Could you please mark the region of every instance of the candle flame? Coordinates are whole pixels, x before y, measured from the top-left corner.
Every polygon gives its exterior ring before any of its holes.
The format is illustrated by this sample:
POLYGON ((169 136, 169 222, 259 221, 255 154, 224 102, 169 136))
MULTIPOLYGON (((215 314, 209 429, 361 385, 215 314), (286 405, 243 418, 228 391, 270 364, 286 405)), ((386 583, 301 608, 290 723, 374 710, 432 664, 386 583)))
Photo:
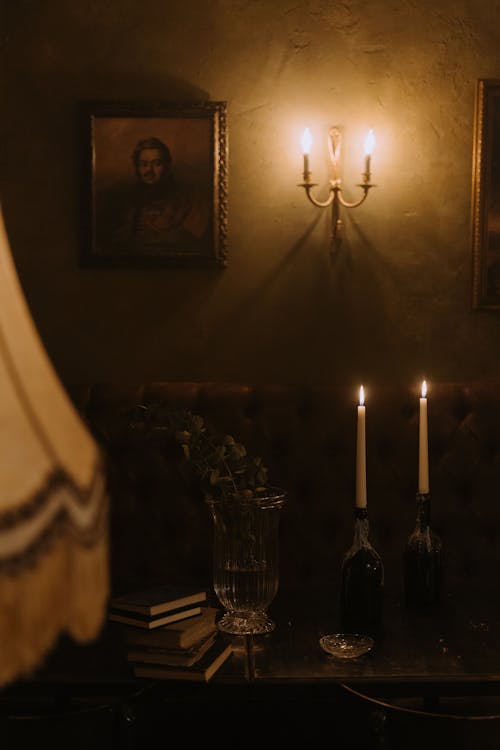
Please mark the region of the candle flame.
POLYGON ((425 398, 427 395, 427 385, 425 379, 422 384, 422 387, 421 392, 422 398, 425 398))
POLYGON ((303 154, 308 155, 310 154, 310 152, 313 140, 309 128, 305 128, 302 136, 301 143, 302 144, 303 154))
POLYGON ((373 129, 370 129, 365 139, 364 144, 364 148, 365 156, 372 156, 375 146, 375 138, 373 129))
POLYGON ((360 387, 359 396, 359 405, 362 406, 364 405, 365 396, 364 391, 364 387, 362 386, 360 387))

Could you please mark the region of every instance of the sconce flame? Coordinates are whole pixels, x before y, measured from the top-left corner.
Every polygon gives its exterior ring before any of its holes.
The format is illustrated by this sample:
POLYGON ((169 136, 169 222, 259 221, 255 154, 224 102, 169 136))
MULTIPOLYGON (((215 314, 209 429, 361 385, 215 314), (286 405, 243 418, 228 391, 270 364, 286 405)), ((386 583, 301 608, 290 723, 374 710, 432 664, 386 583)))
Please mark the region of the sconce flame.
POLYGON ((427 395, 427 385, 425 379, 422 384, 422 388, 421 392, 422 398, 425 398, 427 395))
POLYGON ((364 144, 364 148, 365 156, 372 156, 375 146, 375 137, 373 129, 370 129, 365 139, 364 144))
POLYGON ((359 404, 360 406, 364 406, 365 396, 364 391, 364 387, 362 386, 360 387, 359 396, 359 404))
POLYGON ((301 142, 303 153, 304 154, 309 156, 312 145, 313 140, 309 128, 305 128, 302 137, 301 142))

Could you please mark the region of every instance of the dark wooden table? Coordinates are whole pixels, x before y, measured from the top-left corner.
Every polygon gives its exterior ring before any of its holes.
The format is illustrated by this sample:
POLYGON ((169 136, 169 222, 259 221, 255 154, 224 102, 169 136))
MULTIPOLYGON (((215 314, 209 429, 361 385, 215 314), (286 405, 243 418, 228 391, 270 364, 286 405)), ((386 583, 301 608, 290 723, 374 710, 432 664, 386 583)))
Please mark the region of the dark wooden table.
POLYGON ((300 690, 298 705, 314 706, 312 725, 324 727, 316 739, 323 739, 325 731, 333 731, 339 747, 407 750, 453 746, 455 750, 498 750, 500 746, 500 606, 493 576, 489 581, 458 582, 456 586, 450 586, 442 607, 426 614, 410 613, 402 606, 400 594, 387 594, 384 609, 384 627, 371 652, 355 660, 340 660, 323 652, 319 642, 322 635, 338 632, 338 616, 335 591, 329 599, 325 592, 281 593, 272 608, 277 630, 268 636, 247 639, 248 674, 255 688, 276 695, 283 691, 300 690), (336 719, 329 723, 328 715, 336 719))
POLYGON ((398 595, 387 596, 384 605, 383 631, 372 652, 355 660, 339 660, 325 653, 319 645, 321 635, 338 632, 335 594, 327 603, 323 592, 310 592, 306 595, 283 593, 271 610, 277 625, 275 632, 267 636, 253 639, 249 644, 252 681, 278 684, 284 682, 309 683, 347 683, 360 689, 367 688, 385 695, 422 694, 426 691, 443 694, 449 692, 500 694, 500 604, 496 583, 492 579, 490 588, 484 583, 470 582, 468 586, 458 585, 449 591, 442 607, 424 615, 406 612, 398 595))
POLYGON ((167 731, 166 727, 189 725, 191 734, 202 737, 208 723, 216 717, 222 731, 235 733, 245 726, 245 737, 254 744, 272 726, 275 740, 293 739, 308 744, 325 741, 325 732, 338 743, 338 749, 385 748, 433 747, 428 736, 454 742, 454 748, 500 748, 500 607, 495 580, 450 586, 443 608, 426 616, 406 613, 398 597, 387 593, 384 605, 384 629, 372 652, 353 661, 340 661, 326 654, 319 645, 320 636, 339 630, 335 591, 279 592, 269 612, 277 624, 274 632, 266 636, 232 638, 234 653, 208 684, 137 680, 133 676, 121 637, 121 625, 109 623, 96 643, 82 646, 63 640, 36 674, 0 692, 0 718, 27 699, 36 710, 42 702, 74 709, 87 705, 117 706, 124 726, 134 726, 133 717, 142 716, 142 722, 135 722, 136 741, 132 732, 127 734, 131 748, 143 746, 145 732, 167 731), (448 720, 453 716, 467 720, 466 725, 448 720), (442 722, 430 728, 425 721, 442 722), (408 721, 418 721, 409 730, 408 721))

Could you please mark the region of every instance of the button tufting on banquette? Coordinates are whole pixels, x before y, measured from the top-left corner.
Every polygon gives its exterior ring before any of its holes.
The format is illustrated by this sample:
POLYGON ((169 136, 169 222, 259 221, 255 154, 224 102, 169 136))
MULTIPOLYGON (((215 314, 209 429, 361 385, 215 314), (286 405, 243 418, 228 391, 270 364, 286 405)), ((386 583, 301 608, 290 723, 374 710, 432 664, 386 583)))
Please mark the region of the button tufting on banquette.
MULTIPOLYGON (((282 517, 280 532, 281 588, 325 585, 337 578, 342 555, 351 543, 354 490, 357 391, 351 386, 293 386, 222 383, 160 382, 128 387, 102 383, 68 387, 69 394, 106 452, 111 503, 111 557, 113 588, 118 591, 170 578, 210 583, 211 522, 200 496, 182 479, 175 464, 134 439, 126 427, 125 415, 134 404, 160 401, 201 414, 215 430, 231 434, 267 463, 273 483, 286 489, 290 498, 282 517)), ((433 524, 444 542, 447 578, 455 581, 473 577, 487 568, 500 571, 500 389, 494 384, 430 383, 428 396, 430 484, 433 524)), ((366 404, 368 502, 372 540, 385 561, 386 585, 396 592, 402 584, 402 558, 405 542, 415 522, 418 466, 418 421, 419 391, 413 387, 365 386, 366 404)))

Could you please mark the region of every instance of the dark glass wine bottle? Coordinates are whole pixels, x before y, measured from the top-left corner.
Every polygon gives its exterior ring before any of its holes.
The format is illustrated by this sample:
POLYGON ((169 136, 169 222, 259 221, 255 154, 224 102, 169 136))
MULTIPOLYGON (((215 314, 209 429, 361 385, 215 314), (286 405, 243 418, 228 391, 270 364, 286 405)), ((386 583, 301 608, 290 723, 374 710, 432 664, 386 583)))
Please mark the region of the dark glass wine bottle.
POLYGON ((381 558, 370 542, 368 512, 366 507, 355 507, 354 516, 354 535, 353 544, 344 556, 341 568, 340 621, 341 628, 344 633, 355 633, 375 637, 381 633, 384 583, 384 566, 381 558))
POLYGON ((432 609, 443 602, 443 552, 441 538, 431 529, 431 501, 429 493, 417 493, 417 516, 414 530, 408 539, 405 550, 404 569, 405 604, 409 608, 422 611, 432 609))

